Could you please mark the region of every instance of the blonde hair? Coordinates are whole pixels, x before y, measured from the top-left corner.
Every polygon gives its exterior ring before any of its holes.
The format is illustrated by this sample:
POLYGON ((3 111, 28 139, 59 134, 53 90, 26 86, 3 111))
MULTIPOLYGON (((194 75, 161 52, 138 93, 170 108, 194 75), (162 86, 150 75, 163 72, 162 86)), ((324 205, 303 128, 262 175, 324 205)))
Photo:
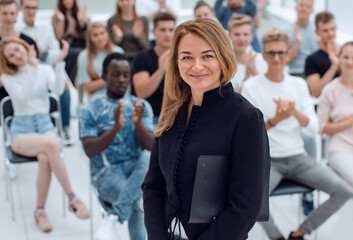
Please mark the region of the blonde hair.
POLYGON ((104 28, 107 34, 107 42, 104 48, 106 55, 112 53, 113 49, 113 44, 112 44, 110 39, 106 28, 102 23, 98 22, 94 22, 92 23, 91 23, 87 31, 86 40, 86 47, 88 55, 88 59, 87 70, 88 74, 92 80, 100 78, 100 76, 94 71, 93 66, 93 62, 97 55, 98 51, 95 46, 91 39, 91 34, 93 29, 96 28, 104 28))
POLYGON ((228 29, 230 32, 232 28, 235 27, 241 26, 247 24, 251 26, 252 24, 252 19, 249 15, 245 14, 235 14, 229 19, 228 24, 228 29))
POLYGON ((170 129, 174 123, 178 110, 191 96, 191 89, 180 76, 178 65, 178 49, 181 39, 186 35, 191 33, 197 35, 205 40, 213 49, 221 67, 220 87, 225 85, 230 82, 236 71, 237 65, 234 53, 231 46, 230 41, 225 31, 221 25, 212 19, 204 18, 200 18, 198 19, 190 20, 181 24, 175 29, 172 45, 170 52, 165 81, 163 102, 159 121, 155 130, 155 134, 157 137, 162 135, 166 131, 170 129))
POLYGON ((2 39, 0 43, 0 72, 4 74, 14 75, 18 72, 19 68, 19 67, 9 62, 5 55, 4 54, 4 50, 7 44, 11 43, 15 43, 23 45, 27 52, 28 53, 30 49, 30 47, 28 43, 21 39, 15 36, 9 36, 2 38, 2 39))
POLYGON ((290 40, 290 36, 285 32, 277 28, 274 28, 264 33, 262 37, 262 43, 264 50, 266 44, 272 42, 284 42, 289 48, 290 40))

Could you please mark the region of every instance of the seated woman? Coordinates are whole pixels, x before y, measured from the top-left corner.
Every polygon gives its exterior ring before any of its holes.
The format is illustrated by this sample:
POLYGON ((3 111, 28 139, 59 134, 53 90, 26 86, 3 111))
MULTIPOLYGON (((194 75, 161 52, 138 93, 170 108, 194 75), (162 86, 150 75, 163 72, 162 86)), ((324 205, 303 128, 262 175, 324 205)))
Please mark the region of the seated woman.
POLYGON ((83 219, 89 218, 89 211, 74 193, 67 175, 63 160, 60 155, 59 142, 49 115, 49 100, 48 89, 59 95, 64 91, 64 81, 65 77, 63 60, 66 56, 69 47, 67 42, 63 42, 63 48, 57 58, 57 63, 55 67, 55 75, 51 66, 39 64, 38 60, 35 56, 33 46, 30 47, 26 42, 16 37, 8 37, 3 39, 0 45, 0 70, 2 73, 2 80, 5 88, 11 98, 14 110, 14 117, 10 129, 10 133, 12 144, 12 150, 16 153, 28 157, 37 157, 39 165, 37 184, 37 205, 34 216, 40 230, 47 233, 53 229, 47 217, 44 209, 51 178, 51 172, 53 172, 62 186, 69 199, 69 210, 75 214, 78 218, 83 219))
POLYGON ((87 16, 86 8, 81 9, 79 8, 76 0, 67 1, 65 0, 57 0, 57 8, 53 17, 52 22, 56 38, 60 41, 62 39, 66 40, 70 44, 70 48, 67 56, 65 60, 66 64, 66 70, 73 84, 77 73, 77 58, 79 54, 85 47, 85 34, 89 21, 88 14, 87 16))
POLYGON ((121 47, 125 52, 125 54, 128 58, 131 63, 133 57, 140 51, 145 50, 149 48, 149 42, 148 35, 149 31, 148 24, 148 20, 145 16, 140 16, 136 13, 135 6, 135 0, 117 0, 117 6, 116 13, 109 19, 107 23, 107 27, 109 34, 110 38, 112 39, 113 43, 121 47))
POLYGON ((78 76, 79 86, 82 87, 84 93, 86 93, 90 96, 96 93, 100 93, 105 92, 106 81, 103 80, 101 76, 102 74, 102 68, 103 62, 106 56, 113 52, 123 53, 123 50, 121 48, 114 45, 110 41, 106 27, 102 24, 98 22, 94 22, 89 26, 87 33, 87 46, 85 50, 81 52, 78 58, 78 76))
POLYGON ((339 63, 341 71, 341 75, 325 86, 321 95, 320 103, 318 109, 318 114, 321 130, 322 133, 330 135, 328 150, 328 159, 331 166, 338 173, 353 187, 353 106, 353 67, 352 63, 353 55, 353 42, 347 42, 341 49, 339 57, 339 63))

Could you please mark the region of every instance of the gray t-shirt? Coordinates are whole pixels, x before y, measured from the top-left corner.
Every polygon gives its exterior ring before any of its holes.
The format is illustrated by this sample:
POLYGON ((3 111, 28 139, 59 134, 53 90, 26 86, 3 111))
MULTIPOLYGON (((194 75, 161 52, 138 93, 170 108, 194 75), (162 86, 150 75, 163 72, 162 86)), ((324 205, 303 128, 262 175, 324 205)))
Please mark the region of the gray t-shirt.
MULTIPOLYGON (((291 74, 296 73, 300 73, 300 74, 304 73, 304 68, 306 59, 309 55, 318 50, 317 37, 315 33, 315 27, 313 23, 309 21, 309 24, 305 27, 299 27, 299 31, 301 32, 302 36, 303 39, 298 52, 296 56, 293 60, 289 66, 289 73, 291 74)), ((295 43, 294 28, 295 24, 293 24, 289 26, 289 27, 286 31, 290 36, 291 37, 291 41, 290 46, 291 46, 295 43)))

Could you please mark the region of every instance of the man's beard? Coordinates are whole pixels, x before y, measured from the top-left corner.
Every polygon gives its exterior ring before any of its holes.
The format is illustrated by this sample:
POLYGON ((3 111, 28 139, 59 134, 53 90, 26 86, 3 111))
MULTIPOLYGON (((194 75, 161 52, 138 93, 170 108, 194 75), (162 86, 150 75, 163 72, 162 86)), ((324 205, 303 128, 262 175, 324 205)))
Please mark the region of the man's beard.
POLYGON ((241 8, 241 6, 229 6, 229 8, 230 8, 232 12, 239 12, 241 8))

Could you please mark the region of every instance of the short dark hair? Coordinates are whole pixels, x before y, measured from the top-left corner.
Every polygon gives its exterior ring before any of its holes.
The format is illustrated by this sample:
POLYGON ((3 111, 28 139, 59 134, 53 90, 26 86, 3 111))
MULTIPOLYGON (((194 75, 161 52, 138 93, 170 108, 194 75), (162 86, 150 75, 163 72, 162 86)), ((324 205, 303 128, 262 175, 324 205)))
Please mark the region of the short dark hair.
POLYGON ((127 60, 125 61, 129 62, 128 58, 124 55, 123 54, 114 52, 115 53, 112 53, 106 56, 106 57, 103 62, 103 74, 107 74, 108 70, 108 67, 111 61, 114 60, 127 60))
POLYGON ((194 8, 194 12, 199 8, 203 6, 207 6, 210 10, 213 10, 209 4, 202 0, 201 0, 197 2, 194 8))
POLYGON ((323 12, 318 13, 315 18, 315 21, 316 29, 318 29, 318 23, 320 22, 327 23, 332 20, 334 20, 334 16, 331 12, 327 11, 323 11, 323 12))
POLYGON ((173 21, 175 24, 176 20, 176 19, 173 14, 172 14, 168 12, 158 12, 155 16, 153 20, 153 27, 155 28, 157 25, 159 21, 173 21))

